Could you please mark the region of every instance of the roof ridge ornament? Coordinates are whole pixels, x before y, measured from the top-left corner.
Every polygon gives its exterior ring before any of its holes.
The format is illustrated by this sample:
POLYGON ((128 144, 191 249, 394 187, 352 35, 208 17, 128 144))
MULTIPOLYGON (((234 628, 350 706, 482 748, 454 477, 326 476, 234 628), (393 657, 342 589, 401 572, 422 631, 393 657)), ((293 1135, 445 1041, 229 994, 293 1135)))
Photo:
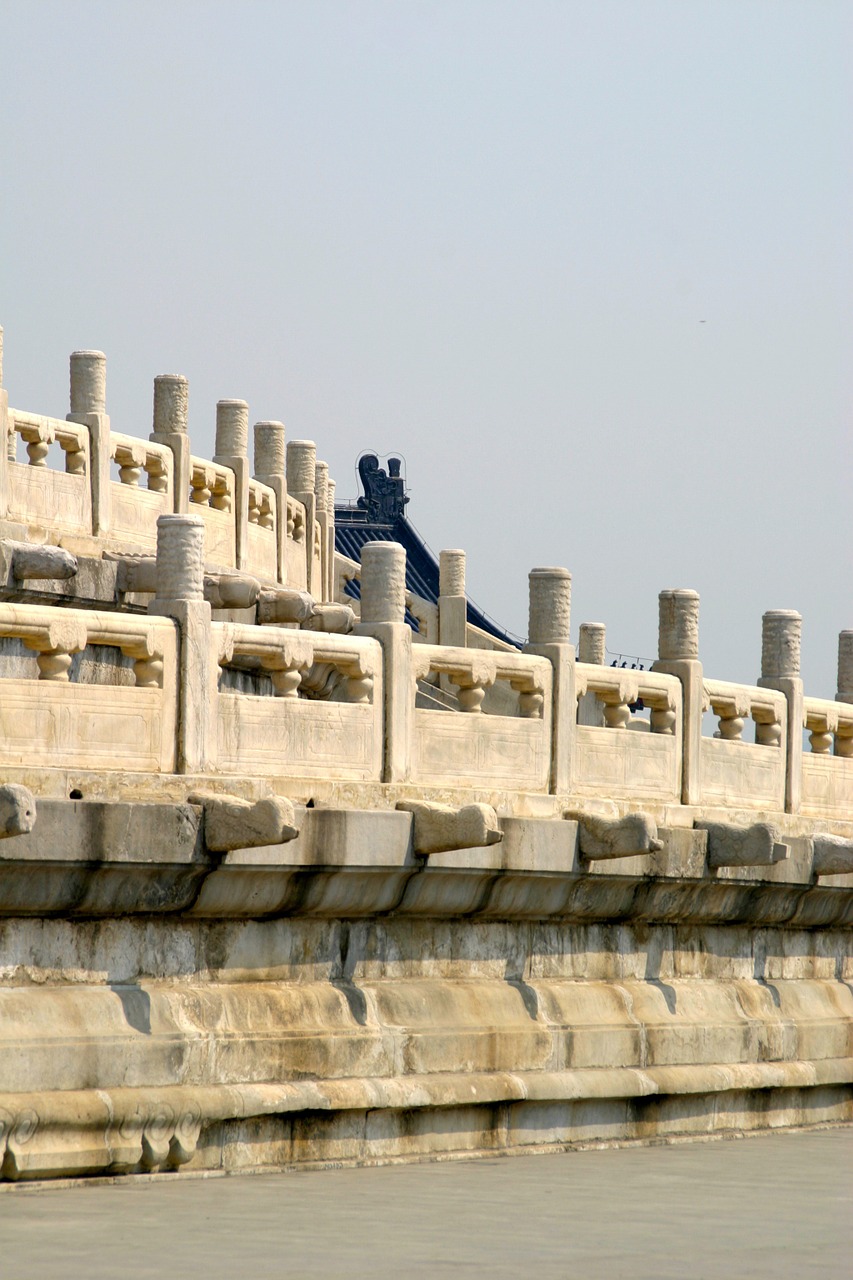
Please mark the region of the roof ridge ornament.
POLYGON ((392 524, 404 513, 404 509, 409 500, 405 493, 405 482, 400 474, 401 458, 390 456, 387 460, 387 471, 379 466, 379 459, 376 454, 368 452, 361 455, 357 462, 359 476, 365 493, 357 499, 357 506, 366 512, 371 522, 392 524))

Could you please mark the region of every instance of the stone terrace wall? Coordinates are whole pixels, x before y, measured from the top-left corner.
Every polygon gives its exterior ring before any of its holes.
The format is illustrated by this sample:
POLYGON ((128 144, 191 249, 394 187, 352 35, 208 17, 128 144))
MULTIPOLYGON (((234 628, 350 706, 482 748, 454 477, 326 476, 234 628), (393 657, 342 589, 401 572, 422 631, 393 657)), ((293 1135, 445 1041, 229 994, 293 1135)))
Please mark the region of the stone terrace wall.
POLYGON ((659 658, 650 672, 605 666, 603 626, 581 627, 579 656, 570 642, 571 577, 564 568, 531 571, 529 639, 523 653, 481 646, 465 625, 463 553, 445 553, 445 581, 426 644, 406 626, 405 552, 393 543, 368 544, 362 557, 360 619, 334 601, 330 483, 310 441, 285 443, 280 423, 256 426, 256 477, 248 476, 246 404, 220 401, 214 459, 194 458, 186 434, 186 382, 158 378, 151 441, 111 434, 105 412, 103 356, 83 351, 72 358, 72 413, 65 423, 0 407, 9 438, 25 440, 28 464, 3 457, 0 472, 0 918, 0 1173, 12 1181, 85 1174, 362 1162, 557 1148, 577 1143, 697 1136, 853 1120, 853 631, 841 633, 837 699, 807 697, 799 675, 800 616, 787 610, 764 614, 760 679, 751 687, 706 677, 700 660, 698 595, 682 589, 661 592, 659 658), (43 465, 58 441, 66 471, 43 465))

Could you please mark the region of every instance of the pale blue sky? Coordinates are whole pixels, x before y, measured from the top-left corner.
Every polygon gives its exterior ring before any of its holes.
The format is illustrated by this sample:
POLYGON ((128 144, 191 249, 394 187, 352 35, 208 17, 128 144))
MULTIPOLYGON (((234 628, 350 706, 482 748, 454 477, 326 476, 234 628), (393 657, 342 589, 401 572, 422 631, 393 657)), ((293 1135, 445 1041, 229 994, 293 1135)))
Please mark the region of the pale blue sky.
POLYGON ((355 496, 354 459, 366 447, 405 455, 413 521, 432 545, 467 548, 471 594, 516 633, 526 630, 526 573, 535 564, 565 564, 574 574, 573 621, 606 621, 609 648, 654 657, 659 588, 690 585, 702 593, 701 649, 709 675, 751 682, 758 674, 762 610, 790 606, 804 613, 803 671, 810 693, 833 695, 837 630, 853 626, 850 424, 853 338, 852 6, 848 1, 458 0, 245 3, 0 1, 3 106, 0 136, 0 321, 6 329, 5 381, 14 406, 61 415, 67 411, 67 354, 76 347, 102 347, 108 354, 108 406, 116 429, 144 435, 150 429, 152 377, 166 371, 190 377, 190 426, 196 452, 212 451, 215 400, 236 395, 249 400, 252 419, 283 418, 291 437, 314 437, 344 496, 355 496))

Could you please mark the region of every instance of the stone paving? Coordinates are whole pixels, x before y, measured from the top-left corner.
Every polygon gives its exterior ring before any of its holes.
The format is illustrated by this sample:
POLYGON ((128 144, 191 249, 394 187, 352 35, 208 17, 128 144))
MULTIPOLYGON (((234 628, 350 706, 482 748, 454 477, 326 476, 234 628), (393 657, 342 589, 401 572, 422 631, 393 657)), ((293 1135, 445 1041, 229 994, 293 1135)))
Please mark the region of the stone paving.
POLYGON ((775 1135, 746 1140, 571 1152, 557 1155, 237 1177, 187 1178, 170 1176, 56 1188, 10 1190, 0 1196, 0 1276, 5 1280, 130 1280, 159 1276, 249 1280, 283 1277, 386 1280, 391 1277, 535 1277, 539 1280, 683 1280, 739 1280, 822 1277, 845 1280, 853 1274, 853 1128, 775 1135))

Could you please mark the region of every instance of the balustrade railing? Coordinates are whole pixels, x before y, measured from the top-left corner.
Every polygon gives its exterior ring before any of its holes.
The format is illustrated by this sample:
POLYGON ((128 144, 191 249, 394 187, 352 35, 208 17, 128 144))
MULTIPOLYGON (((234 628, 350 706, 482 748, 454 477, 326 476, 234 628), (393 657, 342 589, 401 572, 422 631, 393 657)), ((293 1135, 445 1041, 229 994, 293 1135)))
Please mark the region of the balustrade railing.
POLYGON ((360 566, 334 554, 334 486, 311 441, 285 441, 281 422, 255 424, 256 475, 248 472, 248 407, 242 400, 218 402, 216 456, 208 461, 189 449, 186 380, 172 374, 156 379, 154 429, 148 441, 111 431, 105 407, 105 358, 92 351, 72 355, 71 415, 61 420, 11 409, 0 386, 0 512, 14 546, 25 526, 33 542, 60 541, 78 553, 159 551, 149 570, 152 617, 19 604, 0 604, 0 748, 0 763, 22 766, 198 772, 417 784, 450 790, 565 795, 807 815, 853 821, 853 631, 841 632, 837 700, 804 696, 799 670, 801 618, 793 611, 773 610, 762 618, 761 676, 753 686, 706 678, 699 655, 697 594, 686 589, 661 592, 659 657, 650 672, 604 665, 604 625, 584 624, 579 662, 569 641, 571 580, 565 569, 535 569, 530 576, 530 641, 521 654, 466 626, 465 553, 442 551, 438 606, 406 591, 404 549, 388 542, 367 545, 360 566), (344 578, 360 578, 360 619, 352 636, 301 629, 296 613, 283 625, 213 624, 203 581, 205 568, 230 570, 312 593, 319 600, 340 596, 344 578), (159 535, 167 525, 177 542, 161 556, 159 535), (409 610, 422 623, 417 645, 405 620, 409 610), (50 465, 60 448, 65 469, 50 465), (20 438, 27 462, 17 460, 20 438))
POLYGON ((574 743, 572 777, 573 788, 579 793, 624 797, 632 795, 676 801, 681 795, 682 743, 682 689, 677 678, 657 672, 632 670, 587 663, 577 663, 575 669, 575 697, 579 702, 593 695, 602 707, 601 724, 584 723, 579 707, 572 733, 574 743), (641 702, 650 709, 650 718, 647 722, 631 713, 641 702))
POLYGON ((810 751, 803 754, 801 808, 804 813, 843 817, 853 815, 853 704, 805 697, 803 721, 804 727, 809 733, 810 751))
MULTIPOLYGON (((176 613, 177 624, 162 618, 25 604, 0 604, 0 747, 0 765, 171 773, 179 769, 245 776, 379 782, 386 777, 389 751, 405 762, 397 780, 456 791, 558 794, 599 800, 679 803, 690 705, 676 676, 571 661, 559 676, 571 683, 573 711, 567 722, 561 715, 554 663, 547 656, 413 643, 406 624, 361 624, 359 634, 343 635, 271 626, 213 622, 200 594, 190 604, 208 628, 186 649, 196 666, 189 675, 179 664, 178 633, 189 615, 176 613), (177 747, 183 724, 208 722, 204 767, 186 762, 177 747), (571 768, 566 786, 553 786, 554 745, 562 737, 571 743, 571 768), (456 697, 416 703, 417 689, 445 679, 456 697), (581 723, 577 704, 592 696, 603 708, 600 723, 581 723), (406 691, 403 710, 386 696, 386 685, 401 682, 406 691), (651 712, 647 721, 635 715, 640 703, 651 712)), ((699 774, 703 806, 771 812, 785 811, 788 699, 779 690, 704 679, 699 710, 717 716, 719 736, 702 736, 699 774), (755 722, 755 742, 743 732, 748 718, 755 722)), ((803 753, 801 813, 847 819, 853 808, 853 703, 805 697, 802 718, 812 749, 803 753)))
POLYGON ((266 776, 325 777, 349 780, 381 780, 384 718, 381 647, 369 638, 235 624, 212 624, 212 651, 219 667, 270 678, 270 692, 237 692, 221 685, 214 693, 215 747, 214 768, 226 772, 248 772, 266 776))
MULTIPOLYGON (((0 679, 0 764, 37 768, 52 767, 169 773, 175 771, 178 709, 177 674, 177 630, 170 621, 100 611, 76 610, 0 603, 0 642, 13 640, 35 655, 35 678, 26 672, 26 663, 17 662, 15 672, 0 679), (73 660, 95 646, 117 650, 126 660, 127 681, 94 683, 71 680, 73 660)), ((116 671, 102 664, 101 675, 108 677, 116 671)))
POLYGON ((308 566, 306 550, 306 510, 302 503, 288 495, 287 504, 287 524, 286 545, 287 583, 299 589, 308 589, 308 566))
POLYGON ((413 712, 412 776, 415 780, 466 787, 509 786, 522 790, 547 791, 550 772, 552 673, 547 660, 527 655, 421 644, 413 647, 411 699, 414 707, 417 681, 444 675, 457 696, 459 711, 418 707, 413 712), (487 696, 496 685, 503 687, 510 700, 501 699, 495 712, 488 707, 487 696))
POLYGON ((119 480, 111 485, 110 533, 116 538, 126 537, 129 548, 156 549, 156 520, 159 515, 174 510, 174 467, 172 454, 168 447, 121 434, 110 432, 110 457, 118 468, 119 480))
POLYGON ((62 533, 88 535, 92 529, 92 507, 90 487, 89 438, 86 428, 65 421, 10 409, 8 417, 8 445, 6 453, 6 514, 9 519, 30 525, 44 523, 62 533), (64 471, 49 466, 48 458, 53 444, 59 445, 64 455, 64 471), (27 463, 16 462, 16 444, 18 436, 26 443, 27 463))
POLYGON ((155 379, 153 432, 149 441, 113 431, 106 410, 106 358, 98 351, 74 352, 71 358, 71 413, 64 421, 7 407, 7 392, 0 385, 0 428, 6 427, 6 446, 0 453, 0 519, 27 526, 35 540, 58 541, 70 535, 92 541, 92 553, 155 549, 156 523, 159 514, 197 511, 206 523, 206 558, 211 569, 239 569, 267 581, 309 590, 321 602, 334 597, 334 484, 310 441, 296 441, 294 479, 299 488, 288 494, 284 425, 274 421, 255 424, 255 476, 248 472, 248 406, 242 401, 220 401, 217 407, 216 454, 210 460, 191 453, 187 428, 188 386, 185 378, 166 374, 155 379), (64 470, 53 467, 51 450, 56 444, 64 451, 64 470), (18 438, 26 446, 26 461, 18 461, 18 438))
POLYGON ((785 809, 786 756, 782 748, 787 728, 787 706, 784 694, 768 688, 741 685, 705 679, 702 713, 710 709, 717 718, 718 727, 713 737, 703 737, 701 761, 701 797, 704 802, 751 808, 785 809), (755 723, 755 741, 750 742, 744 738, 744 723, 750 716, 755 723))

